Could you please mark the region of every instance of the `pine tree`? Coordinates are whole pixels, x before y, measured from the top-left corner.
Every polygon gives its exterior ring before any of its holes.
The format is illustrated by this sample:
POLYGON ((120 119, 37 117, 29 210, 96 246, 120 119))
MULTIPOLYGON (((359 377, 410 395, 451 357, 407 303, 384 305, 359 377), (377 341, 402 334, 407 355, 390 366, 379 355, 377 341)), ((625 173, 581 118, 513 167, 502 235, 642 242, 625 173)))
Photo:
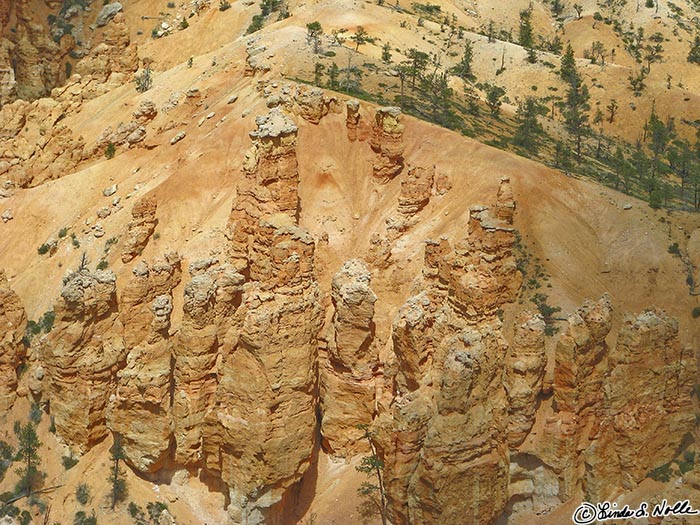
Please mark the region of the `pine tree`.
POLYGON ((530 152, 536 152, 538 144, 538 138, 544 130, 537 117, 541 114, 543 108, 535 97, 527 97, 524 102, 520 104, 516 113, 516 118, 518 125, 513 137, 513 143, 521 147, 530 152))
POLYGON ((367 474, 367 476, 376 476, 377 484, 369 482, 363 482, 358 491, 361 496, 373 498, 374 494, 378 493, 380 498, 378 505, 383 525, 387 525, 387 513, 386 492, 382 473, 384 465, 377 453, 377 449, 374 441, 375 435, 372 431, 370 431, 368 425, 358 425, 358 428, 364 432, 363 438, 367 440, 370 448, 371 454, 362 458, 360 466, 355 467, 357 471, 367 474))
POLYGON ((567 130, 575 140, 577 161, 581 162, 582 158, 581 154, 583 137, 590 131, 590 127, 588 123, 590 106, 588 102, 590 98, 586 85, 578 80, 578 75, 576 75, 566 95, 564 103, 564 112, 565 125, 567 130))
POLYGON ((421 75, 427 66, 429 57, 428 54, 411 47, 408 54, 411 78, 411 87, 415 89, 415 82, 417 77, 421 75))
POLYGON ((307 24, 307 41, 312 42, 314 47, 314 53, 318 55, 320 48, 320 38, 323 33, 323 29, 319 21, 315 21, 307 24))
POLYGON ((21 466, 15 470, 19 477, 17 487, 17 492, 22 492, 28 496, 32 495, 34 490, 41 484, 46 475, 38 470, 40 459, 38 451, 42 444, 37 435, 35 425, 30 421, 22 426, 18 420, 14 426, 14 432, 18 440, 18 448, 14 460, 20 462, 21 466))
POLYGON ((381 56, 382 60, 385 64, 389 64, 391 61, 392 54, 391 53, 391 47, 390 45, 387 41, 382 47, 382 54, 381 56))
POLYGON ((486 102, 491 112, 492 116, 497 116, 500 112, 500 108, 502 104, 502 99, 505 94, 505 89, 499 86, 492 85, 487 87, 486 92, 486 102))
POLYGON ((689 52, 687 59, 687 61, 696 64, 700 64, 700 36, 696 36, 689 52))
POLYGON ((470 80, 475 78, 472 69, 472 64, 474 53, 472 40, 467 39, 465 43, 464 53, 461 61, 454 69, 454 73, 464 80, 470 80))
POLYGON ((328 78, 329 76, 328 87, 333 90, 338 89, 338 80, 340 72, 339 68, 334 61, 328 69, 328 78))
POLYGON ((117 503, 122 501, 126 498, 127 492, 126 480, 124 478, 125 474, 119 463, 125 459, 125 454, 123 449, 121 435, 115 434, 114 439, 114 443, 110 450, 110 455, 112 463, 109 480, 110 486, 110 497, 111 509, 114 510, 117 503))
POLYGON ((574 81, 580 81, 576 65, 573 48, 570 43, 566 46, 565 54, 562 56, 560 70, 559 72, 562 79, 571 85, 574 81))
POLYGON ((520 11, 519 32, 519 44, 526 48, 532 48, 534 45, 534 38, 532 22, 532 9, 527 9, 520 11))
POLYGON ((359 51, 359 46, 365 44, 370 40, 369 36, 367 32, 363 26, 358 26, 354 35, 350 38, 355 42, 356 46, 355 52, 359 51))

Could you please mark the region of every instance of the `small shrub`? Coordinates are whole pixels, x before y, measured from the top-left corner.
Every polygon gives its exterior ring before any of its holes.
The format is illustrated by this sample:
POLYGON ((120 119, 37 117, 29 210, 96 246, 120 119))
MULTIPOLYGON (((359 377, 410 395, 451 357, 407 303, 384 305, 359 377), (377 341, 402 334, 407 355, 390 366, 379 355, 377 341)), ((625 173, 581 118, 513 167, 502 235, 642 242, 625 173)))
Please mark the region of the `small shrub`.
POLYGON ((50 421, 49 432, 55 434, 56 430, 55 421, 53 416, 51 416, 50 421))
POLYGON ((167 7, 171 9, 174 8, 175 8, 175 3, 171 1, 167 3, 167 7))
POLYGON ((127 509, 129 513, 132 518, 136 518, 138 515, 143 513, 143 512, 139 506, 133 502, 129 502, 127 509))
POLYGON ((665 483, 671 480, 671 464, 670 462, 654 469, 647 474, 647 476, 656 481, 660 481, 665 483))
POLYGON ((160 517, 163 511, 168 509, 167 504, 160 502, 149 502, 147 505, 147 511, 150 519, 153 524, 158 523, 160 517))
POLYGON ((153 81, 152 78, 152 72, 150 68, 146 67, 140 75, 136 76, 134 80, 136 84, 136 89, 139 93, 143 93, 151 89, 153 81))
POLYGON ((679 256, 681 255, 679 245, 677 242, 675 242, 668 246, 668 253, 679 256))
POLYGON ((42 317, 39 321, 39 325, 44 332, 48 333, 52 330, 55 320, 55 311, 51 310, 44 313, 42 317))
POLYGON ((687 451, 683 454, 683 458, 679 460, 676 460, 681 474, 685 474, 693 469, 695 462, 695 452, 691 451, 687 451))
POLYGON ((71 233, 71 240, 72 244, 75 248, 79 248, 80 247, 80 243, 75 233, 71 233))
POLYGON ((230 8, 231 6, 230 2, 227 0, 220 0, 219 5, 219 9, 220 11, 224 11, 230 8))
POLYGON ((184 30, 188 28, 189 26, 189 24, 186 19, 182 19, 182 20, 179 25, 179 28, 180 30, 184 30))
POLYGON ((700 318, 700 306, 698 306, 694 308, 693 309, 691 313, 691 314, 694 319, 700 318))
POLYGON ((79 461, 78 459, 72 456, 66 456, 62 457, 62 463, 65 469, 65 470, 69 470, 75 466, 79 461))
POLYGON ((107 261, 103 259, 97 265, 97 270, 103 270, 107 269, 108 265, 108 263, 107 261))
POLYGON ((28 525, 31 523, 32 519, 31 515, 27 510, 23 510, 20 515, 19 517, 19 521, 20 525, 28 525))
POLYGON ((116 147, 114 143, 110 141, 106 146, 105 149, 105 156, 108 160, 114 158, 116 151, 116 147))
POLYGON ((47 254, 50 248, 48 244, 44 243, 37 249, 38 254, 41 255, 47 254))
POLYGON ((61 229, 58 234, 59 238, 63 238, 67 235, 69 228, 65 227, 61 229))
POLYGON ((161 236, 159 232, 155 232, 153 236, 154 240, 156 240, 160 239, 161 236))
POLYGON ((86 483, 80 483, 76 489, 76 498, 78 502, 82 505, 86 505, 90 498, 90 489, 86 483))
POLYGON ((42 413, 42 411, 38 404, 34 403, 31 404, 30 410, 29 417, 32 422, 32 423, 37 424, 41 421, 42 413))
POLYGON ((74 517, 73 525, 97 525, 97 519, 95 515, 93 509, 91 516, 87 516, 87 514, 83 511, 77 511, 74 517))
POLYGON ((264 19, 262 15, 254 15, 252 20, 246 31, 246 34, 251 34, 258 31, 263 28, 263 23, 264 19))

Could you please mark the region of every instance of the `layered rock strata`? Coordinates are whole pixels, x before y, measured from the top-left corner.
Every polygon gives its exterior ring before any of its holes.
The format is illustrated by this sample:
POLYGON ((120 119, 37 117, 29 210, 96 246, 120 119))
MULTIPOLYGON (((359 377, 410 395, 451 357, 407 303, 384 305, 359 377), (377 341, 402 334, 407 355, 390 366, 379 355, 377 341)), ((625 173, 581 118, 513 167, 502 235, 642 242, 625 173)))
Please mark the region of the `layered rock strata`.
POLYGON ((404 150, 403 137, 404 126, 401 122, 401 110, 396 107, 382 107, 377 109, 372 127, 369 143, 376 155, 373 167, 373 175, 376 180, 383 183, 392 179, 402 171, 404 164, 403 154, 404 150))
POLYGON ((124 330, 124 340, 126 359, 124 366, 117 374, 117 386, 108 406, 107 424, 110 429, 121 436, 126 460, 140 472, 151 472, 159 468, 170 452, 172 431, 171 415, 172 341, 169 332, 171 315, 173 308, 173 290, 181 280, 180 258, 175 252, 156 259, 150 267, 144 261, 134 267, 132 280, 127 284, 120 297, 119 314, 124 330))
POLYGON ((248 272, 248 255, 260 218, 266 214, 285 213, 297 221, 298 209, 298 184, 299 178, 296 154, 297 125, 279 108, 272 108, 268 114, 256 118, 257 129, 250 134, 253 144, 246 154, 243 166, 244 180, 238 187, 227 229, 227 237, 230 241, 229 255, 235 267, 242 272, 248 272))
POLYGON ((157 199, 152 196, 141 199, 132 207, 132 220, 129 222, 126 237, 121 255, 122 262, 127 263, 131 261, 143 251, 155 229, 157 222, 156 216, 157 206, 157 199))
POLYGON ((333 278, 331 296, 334 310, 331 325, 327 334, 327 356, 320 366, 321 389, 320 393, 322 418, 321 429, 325 448, 335 454, 346 454, 364 434, 357 426, 371 424, 375 413, 375 388, 374 375, 378 365, 378 353, 375 342, 374 307, 377 298, 371 288, 371 275, 362 261, 350 259, 333 278))
POLYGON ((397 362, 394 378, 394 396, 389 413, 380 418, 378 439, 385 463, 385 475, 392 523, 487 523, 496 518, 506 505, 509 464, 508 447, 508 400, 502 374, 506 359, 507 344, 502 336, 498 310, 516 297, 521 280, 512 251, 514 232, 509 222, 494 218, 487 207, 475 206, 470 211, 467 239, 451 250, 447 242, 430 243, 426 249, 426 268, 420 293, 410 298, 400 310, 393 327, 393 347, 397 362))
POLYGON ((84 266, 66 275, 60 298, 55 308, 55 328, 39 343, 39 360, 46 372, 42 389, 50 404, 51 414, 58 434, 78 452, 84 452, 107 435, 106 418, 107 402, 116 389, 117 371, 125 356, 123 329, 117 308, 116 277, 112 271, 91 271, 84 266))
POLYGON ((17 376, 16 371, 23 359, 25 351, 22 340, 27 320, 24 308, 18 296, 10 287, 4 272, 0 270, 0 414, 4 414, 12 405, 16 397, 17 383, 17 376))

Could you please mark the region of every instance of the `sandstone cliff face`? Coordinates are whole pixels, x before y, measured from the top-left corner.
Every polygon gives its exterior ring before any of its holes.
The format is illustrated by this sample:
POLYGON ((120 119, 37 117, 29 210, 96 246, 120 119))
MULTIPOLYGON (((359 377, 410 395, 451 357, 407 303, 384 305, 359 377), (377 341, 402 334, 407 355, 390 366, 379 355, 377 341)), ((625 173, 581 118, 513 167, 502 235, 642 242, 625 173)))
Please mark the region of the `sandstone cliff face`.
POLYGON ((379 440, 385 463, 385 473, 392 523, 489 523, 502 511, 507 501, 508 469, 508 403, 502 375, 507 349, 496 310, 514 298, 521 281, 511 250, 515 232, 507 222, 494 218, 487 207, 473 207, 470 216, 468 237, 449 254, 447 242, 431 243, 427 249, 423 291, 410 299, 401 309, 393 327, 393 346, 396 357, 394 396, 389 413, 379 419, 379 440))
POLYGON ((150 268, 144 261, 133 269, 133 277, 120 296, 119 314, 124 330, 124 341, 126 356, 125 366, 117 372, 117 386, 114 393, 110 398, 107 415, 107 426, 114 432, 122 436, 123 447, 127 461, 141 472, 150 472, 159 468, 170 452, 172 431, 171 415, 172 341, 169 334, 170 318, 173 307, 172 289, 179 284, 181 278, 180 259, 176 253, 172 253, 154 261, 150 268))
POLYGON ((239 271, 246 272, 248 267, 248 255, 260 218, 264 215, 279 213, 284 213, 297 220, 298 208, 298 186, 299 176, 297 167, 296 148, 297 126, 280 108, 273 108, 269 113, 256 119, 257 129, 249 134, 254 143, 246 155, 243 167, 245 179, 239 186, 230 217, 227 236, 230 241, 229 254, 234 265, 239 271))
POLYGON ((360 103, 356 100, 348 100, 346 103, 346 121, 347 135, 349 140, 354 141, 358 139, 358 129, 360 121, 360 103))
POLYGON ((520 445, 530 432, 534 422, 546 366, 545 345, 545 324, 540 315, 533 316, 528 312, 524 312, 516 322, 515 334, 506 359, 506 375, 505 384, 509 405, 508 429, 509 435, 509 446, 513 449, 520 445))
POLYGON ((0 410, 0 414, 4 414, 12 405, 16 396, 17 380, 16 369, 20 364, 25 351, 22 341, 27 320, 24 309, 19 298, 10 287, 4 272, 0 270, 0 410))
POLYGON ((229 514, 234 524, 276 522, 267 509, 281 501, 290 487, 299 480, 310 465, 316 430, 316 363, 317 339, 322 319, 319 290, 313 272, 314 243, 309 234, 295 225, 292 218, 284 213, 260 219, 260 236, 254 240, 251 267, 252 282, 245 287, 239 314, 241 320, 240 331, 230 353, 222 353, 214 408, 206 419, 204 442, 207 466, 214 471, 220 470, 222 480, 229 486, 231 502, 229 514))
POLYGON ((12 63, 17 84, 17 95, 21 98, 27 100, 33 100, 49 94, 50 90, 58 84, 61 78, 61 69, 63 62, 59 59, 68 52, 63 50, 60 46, 50 38, 41 22, 35 19, 34 10, 31 0, 17 0, 14 5, 17 20, 16 31, 12 34, 15 46, 13 50, 12 63))
POLYGON ((683 441, 696 425, 691 396, 696 376, 695 357, 689 348, 682 349, 678 337, 678 322, 659 309, 651 309, 635 316, 626 316, 615 347, 608 359, 609 372, 604 383, 604 410, 596 443, 586 452, 586 462, 592 467, 584 480, 584 491, 587 495, 605 497, 621 487, 628 490, 636 486, 650 470, 672 459, 683 441), (613 465, 620 465, 616 471, 613 465))
POLYGON ((49 402, 57 433, 77 451, 84 452, 108 434, 105 418, 107 403, 116 388, 118 364, 124 360, 125 350, 122 327, 117 310, 116 281, 114 273, 110 271, 91 271, 85 267, 66 275, 60 299, 55 308, 56 317, 53 330, 39 343, 39 360, 46 372, 43 381, 42 391, 49 402))
POLYGON ((72 171, 84 157, 84 142, 81 136, 76 137, 70 129, 60 123, 71 103, 66 100, 59 101, 48 98, 43 98, 30 103, 20 100, 4 105, 0 110, 0 174, 16 186, 25 187, 35 186, 47 180, 58 178, 72 171))
POLYGON ((122 262, 127 263, 131 261, 142 252, 154 231, 157 224, 156 214, 157 206, 157 201, 155 197, 146 197, 137 202, 132 209, 132 220, 128 225, 128 230, 121 256, 122 262))
POLYGON ((120 77, 113 79, 115 85, 121 85, 127 80, 131 74, 137 71, 139 63, 136 45, 131 43, 124 13, 117 13, 112 20, 108 22, 102 35, 102 41, 93 47, 85 57, 76 64, 75 71, 82 76, 88 76, 98 83, 106 83, 112 74, 120 77))
POLYGON ((371 424, 375 411, 375 388, 374 375, 379 363, 374 337, 375 328, 373 320, 376 296, 370 287, 371 275, 362 261, 350 259, 333 278, 331 295, 334 311, 331 325, 327 334, 327 358, 321 360, 320 371, 321 388, 320 392, 322 416, 321 429, 325 448, 339 455, 348 453, 362 436, 362 432, 356 427, 371 424))
POLYGON ((388 182, 403 170, 403 135, 404 127, 401 121, 401 110, 396 107, 377 108, 369 142, 372 149, 377 155, 373 167, 373 177, 380 182, 388 182))

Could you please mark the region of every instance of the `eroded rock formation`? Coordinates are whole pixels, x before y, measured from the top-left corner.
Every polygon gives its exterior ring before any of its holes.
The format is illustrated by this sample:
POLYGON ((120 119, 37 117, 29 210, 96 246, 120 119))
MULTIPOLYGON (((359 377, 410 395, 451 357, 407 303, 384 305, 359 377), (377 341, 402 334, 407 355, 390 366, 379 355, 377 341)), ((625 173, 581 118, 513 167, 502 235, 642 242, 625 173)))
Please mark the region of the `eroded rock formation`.
POLYGON ((525 311, 516 322, 515 334, 506 359, 506 379, 505 385, 509 403, 508 431, 510 448, 515 448, 521 444, 529 433, 534 423, 546 365, 545 346, 545 323, 540 315, 533 316, 525 311))
POLYGON ((24 308, 18 296, 10 287, 4 272, 0 270, 0 410, 0 414, 4 414, 14 402, 16 396, 17 382, 17 376, 16 371, 24 355, 25 350, 22 340, 27 319, 24 308))
POLYGON ((55 307, 55 322, 53 330, 39 343, 39 360, 46 372, 42 390, 50 404, 50 408, 57 434, 77 451, 84 452, 107 435, 105 420, 107 403, 116 388, 118 364, 124 360, 125 350, 122 327, 117 308, 116 277, 112 271, 91 271, 83 265, 79 270, 66 274, 60 298, 55 307))
POLYGON ((119 75, 119 78, 112 78, 110 84, 121 85, 127 80, 131 74, 137 71, 139 63, 136 45, 131 43, 125 15, 119 12, 108 22, 102 35, 102 41, 93 47, 85 57, 77 63, 75 69, 77 73, 83 76, 89 76, 99 84, 107 82, 112 75, 119 75))
POLYGON ((132 220, 128 225, 128 229, 124 245, 121 256, 122 262, 128 263, 141 253, 147 244, 157 225, 156 213, 157 207, 157 201, 155 197, 151 196, 140 200, 132 207, 132 220))
POLYGON ((150 472, 159 468, 170 451, 172 431, 171 415, 172 342, 169 332, 173 301, 172 292, 181 280, 180 258, 175 252, 155 260, 150 267, 144 262, 134 267, 132 280, 127 284, 120 298, 119 312, 121 323, 124 327, 125 365, 117 374, 117 386, 110 400, 107 415, 107 422, 109 429, 121 435, 123 448, 128 462, 141 472, 150 472))
POLYGON ((296 113, 306 120, 314 124, 318 124, 324 116, 326 116, 329 112, 340 113, 341 109, 340 103, 336 96, 327 96, 323 90, 318 88, 297 87, 293 97, 294 103, 294 109, 296 113))
POLYGON ((234 265, 240 271, 245 271, 248 266, 248 255, 253 237, 257 229, 259 219, 264 215, 279 213, 285 213, 297 221, 298 207, 298 175, 296 151, 297 125, 279 108, 272 108, 268 114, 256 118, 257 129, 250 133, 253 144, 246 154, 243 166, 245 178, 238 188, 238 192, 230 215, 227 236, 231 242, 230 255, 234 265))
POLYGON ((403 153, 404 149, 403 138, 404 127, 401 121, 401 110, 396 107, 380 107, 376 111, 369 143, 376 156, 373 166, 373 175, 379 182, 388 182, 403 170, 403 153))
POLYGON ((35 186, 47 180, 58 178, 71 172, 84 157, 84 142, 81 136, 77 136, 66 126, 60 123, 70 102, 60 101, 49 98, 43 98, 30 103, 20 100, 4 105, 0 110, 0 174, 21 188, 35 186))
POLYGON ((507 348, 497 310, 514 299, 521 280, 511 249, 515 233, 508 222, 493 217, 488 207, 476 206, 471 209, 467 237, 449 254, 447 242, 428 244, 423 291, 408 300, 400 310, 393 327, 393 346, 397 361, 391 413, 380 416, 378 438, 384 459, 387 489, 393 523, 487 523, 493 520, 506 506, 509 463, 507 422, 508 402, 502 374, 507 348))
POLYGON ((360 108, 360 103, 355 99, 346 101, 346 121, 347 135, 349 140, 354 141, 358 139, 358 129, 361 117, 359 112, 360 108))
POLYGON ((372 422, 375 411, 375 391, 374 374, 378 364, 378 353, 374 338, 374 304, 377 298, 371 288, 371 275, 361 260, 347 261, 333 279, 331 295, 334 311, 331 325, 327 335, 327 356, 320 366, 322 424, 321 429, 325 447, 336 454, 346 454, 363 434, 357 425, 368 425, 372 422))

